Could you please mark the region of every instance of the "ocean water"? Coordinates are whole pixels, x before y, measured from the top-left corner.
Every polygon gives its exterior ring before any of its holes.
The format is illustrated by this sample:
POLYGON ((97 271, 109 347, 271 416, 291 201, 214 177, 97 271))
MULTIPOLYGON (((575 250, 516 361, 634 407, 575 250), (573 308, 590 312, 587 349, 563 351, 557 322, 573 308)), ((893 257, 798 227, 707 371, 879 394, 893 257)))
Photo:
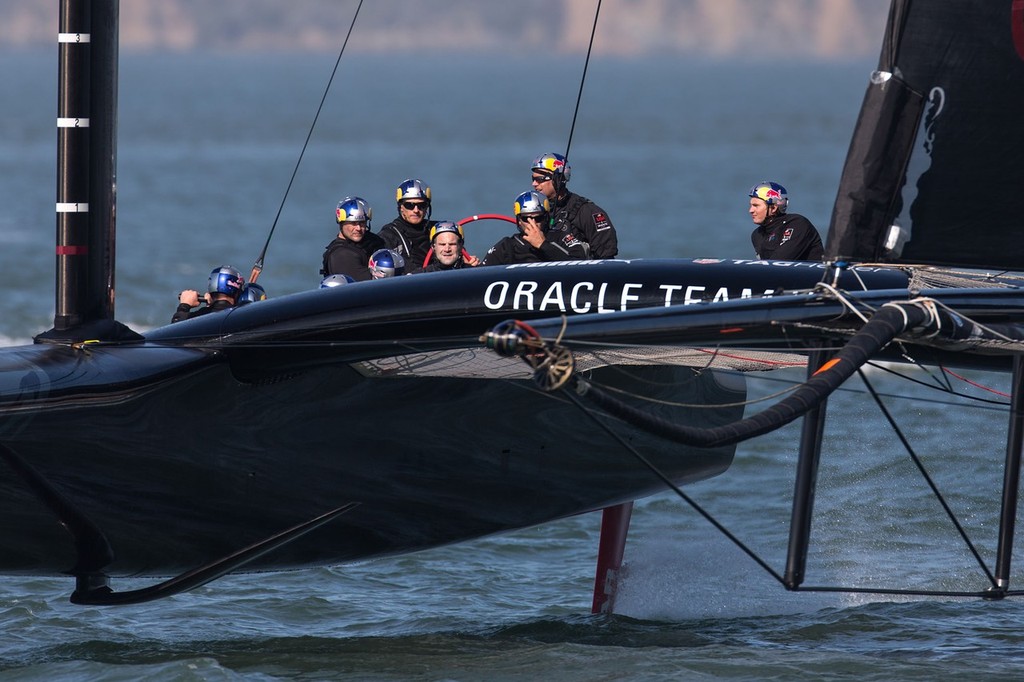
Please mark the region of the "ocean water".
MULTIPOLYGON (((936 679, 1019 679, 1024 673, 1024 609, 1019 601, 810 592, 790 594, 681 500, 668 493, 637 502, 614 616, 589 615, 600 516, 583 515, 534 529, 387 560, 269 575, 235 575, 162 602, 114 609, 72 606, 70 578, 0 577, 0 680, 305 680, 936 679)), ((122 55, 118 185, 117 318, 140 331, 167 323, 182 288, 202 287, 210 268, 227 262, 247 272, 274 228, 261 281, 273 297, 317 286, 321 249, 334 236, 334 203, 351 193, 371 201, 377 227, 392 219, 394 186, 407 177, 422 177, 433 187, 435 219, 510 212, 513 198, 529 186, 529 162, 540 152, 566 150, 582 65, 573 59, 357 56, 344 60, 290 188, 289 183, 334 62, 334 55, 122 55)), ((854 120, 872 64, 680 63, 653 60, 592 61, 571 146, 574 189, 603 205, 619 228, 621 256, 751 256, 746 191, 759 180, 774 179, 789 188, 793 210, 809 217, 824 234, 854 120)), ((857 380, 831 399, 805 585, 981 591, 988 584, 897 437, 857 380)), ((23 343, 52 325, 56 54, 0 52, 0 71, 7 94, 0 102, 0 339, 4 345, 23 343)), ((866 372, 989 567, 994 566, 1007 412, 1007 376, 964 372, 972 383, 939 372, 874 367, 866 372)), ((685 490, 777 571, 784 570, 798 425, 741 445, 728 473, 685 490)), ((468 226, 469 249, 480 255, 512 226, 494 220, 468 226)), ((800 377, 793 373, 750 379, 751 397, 773 395, 800 377)), ((1024 577, 1014 566, 1011 588, 1024 577)))

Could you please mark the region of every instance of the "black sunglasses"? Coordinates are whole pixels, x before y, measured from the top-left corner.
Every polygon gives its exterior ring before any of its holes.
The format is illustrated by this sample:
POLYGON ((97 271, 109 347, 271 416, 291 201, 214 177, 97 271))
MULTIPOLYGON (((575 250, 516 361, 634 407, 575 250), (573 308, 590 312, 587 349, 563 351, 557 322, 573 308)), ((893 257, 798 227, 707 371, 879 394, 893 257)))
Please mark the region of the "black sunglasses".
POLYGON ((426 211, 429 204, 425 202, 407 202, 402 202, 402 206, 407 210, 412 211, 418 209, 422 211, 426 211))
POLYGON ((538 184, 551 180, 551 176, 532 176, 532 182, 538 184))

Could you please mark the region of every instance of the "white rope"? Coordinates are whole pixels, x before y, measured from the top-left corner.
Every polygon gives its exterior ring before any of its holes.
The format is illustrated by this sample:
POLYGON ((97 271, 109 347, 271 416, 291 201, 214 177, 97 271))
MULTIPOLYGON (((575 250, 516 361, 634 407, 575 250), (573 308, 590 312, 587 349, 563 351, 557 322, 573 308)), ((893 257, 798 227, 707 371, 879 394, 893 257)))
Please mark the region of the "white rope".
POLYGON ((887 307, 891 307, 897 309, 903 317, 903 329, 906 330, 909 325, 909 318, 906 311, 904 306, 899 303, 894 302, 890 302, 883 305, 883 308, 887 307))
POLYGON ((822 282, 816 285, 815 291, 823 290, 829 293, 833 296, 848 309, 860 318, 861 322, 868 323, 868 318, 860 311, 854 305, 840 290, 833 286, 822 282))

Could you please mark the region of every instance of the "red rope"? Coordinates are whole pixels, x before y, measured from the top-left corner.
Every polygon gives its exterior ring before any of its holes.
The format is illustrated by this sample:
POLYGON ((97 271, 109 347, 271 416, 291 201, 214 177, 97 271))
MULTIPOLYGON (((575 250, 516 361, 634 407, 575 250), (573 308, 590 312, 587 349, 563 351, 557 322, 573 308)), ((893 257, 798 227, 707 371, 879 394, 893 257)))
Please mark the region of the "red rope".
POLYGON ((986 391, 1006 398, 1011 398, 1012 396, 1006 393, 980 384, 963 376, 959 375, 945 367, 941 367, 943 372, 980 390, 986 391))

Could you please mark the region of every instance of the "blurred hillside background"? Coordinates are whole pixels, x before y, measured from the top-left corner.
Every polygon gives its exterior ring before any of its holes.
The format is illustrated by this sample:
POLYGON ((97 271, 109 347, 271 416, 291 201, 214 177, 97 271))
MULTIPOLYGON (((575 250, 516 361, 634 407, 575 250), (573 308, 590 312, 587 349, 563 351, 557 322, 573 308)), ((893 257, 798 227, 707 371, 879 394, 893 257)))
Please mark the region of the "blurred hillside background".
MULTIPOLYGON (((603 0, 594 51, 600 55, 642 56, 656 54, 688 54, 714 58, 851 60, 877 56, 888 10, 889 0, 603 0)), ((407 50, 502 53, 532 49, 560 54, 586 51, 597 0, 369 0, 364 2, 349 50, 367 52, 399 52, 407 50)), ((207 0, 123 0, 120 4, 121 48, 127 50, 335 51, 341 46, 358 2, 354 0, 233 0, 224 3, 207 0)), ((59 6, 58 0, 0 0, 0 49, 54 46, 59 6)))

